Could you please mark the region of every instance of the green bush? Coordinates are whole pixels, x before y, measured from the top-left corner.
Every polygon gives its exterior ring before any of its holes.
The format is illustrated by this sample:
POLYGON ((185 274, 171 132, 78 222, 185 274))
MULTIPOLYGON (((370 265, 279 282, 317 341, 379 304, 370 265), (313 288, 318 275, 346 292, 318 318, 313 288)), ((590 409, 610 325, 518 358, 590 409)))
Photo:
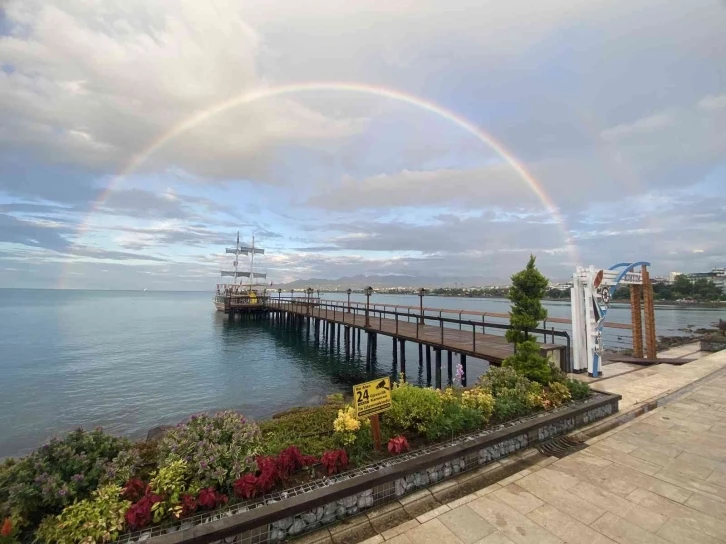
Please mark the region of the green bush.
POLYGON ((7 462, 0 472, 0 520, 12 514, 21 517, 25 522, 34 527, 46 515, 60 513, 63 508, 75 501, 87 498, 105 477, 106 467, 125 450, 132 446, 128 440, 111 436, 98 429, 88 432, 78 429, 61 438, 55 438, 26 457, 16 461, 7 462))
POLYGON ((590 395, 590 386, 586 383, 576 379, 567 379, 564 384, 568 389, 570 393, 573 400, 580 400, 586 398, 590 395))
POLYGON ((477 383, 477 387, 489 392, 495 397, 504 389, 514 389, 521 388, 526 390, 530 388, 531 381, 517 373, 512 367, 495 367, 491 366, 487 372, 480 377, 477 383))
POLYGON ((461 398, 461 404, 478 412, 483 423, 487 423, 490 419, 492 415, 494 407, 494 397, 487 391, 480 388, 472 388, 474 389, 463 391, 461 398))
POLYGON ((495 397, 493 416, 497 421, 501 422, 526 415, 532 412, 532 406, 526 395, 523 395, 515 389, 503 389, 497 397, 495 397))
POLYGON ((388 423, 393 427, 403 431, 413 431, 425 434, 429 426, 443 415, 443 401, 440 394, 433 389, 416 387, 404 382, 395 386, 391 391, 392 407, 383 415, 388 423))
POLYGON ((547 358, 539 354, 539 346, 534 340, 530 340, 516 344, 516 353, 504 360, 503 367, 511 367, 521 375, 531 380, 545 385, 551 381, 552 373, 552 369, 547 358))
POLYGON ((333 435, 333 423, 337 416, 340 406, 332 404, 323 406, 294 409, 278 415, 272 419, 260 422, 260 428, 262 432, 262 447, 264 455, 276 455, 292 444, 296 445, 304 455, 320 456, 326 451, 336 449, 338 446, 333 435))
POLYGON ((551 382, 545 391, 542 396, 545 402, 543 405, 546 408, 558 407, 570 401, 572 397, 570 392, 566 385, 555 382, 551 382))
POLYGON ((102 543, 115 541, 124 527, 124 515, 131 503, 121 499, 122 487, 110 484, 95 491, 92 499, 85 499, 67 506, 59 516, 49 516, 44 519, 36 532, 36 536, 39 541, 51 544, 102 543))
POLYGON ((469 432, 481 427, 482 423, 482 415, 477 409, 466 406, 458 402, 452 402, 444 405, 441 415, 435 420, 428 424, 425 434, 429 440, 436 440, 453 436, 463 432, 469 432))
POLYGON ((230 487, 243 473, 256 470, 255 456, 261 452, 261 434, 258 426, 247 421, 244 416, 232 411, 218 413, 212 416, 205 414, 192 416, 189 421, 167 431, 159 443, 160 466, 163 467, 172 461, 181 458, 188 464, 189 469, 203 486, 215 486, 230 487))

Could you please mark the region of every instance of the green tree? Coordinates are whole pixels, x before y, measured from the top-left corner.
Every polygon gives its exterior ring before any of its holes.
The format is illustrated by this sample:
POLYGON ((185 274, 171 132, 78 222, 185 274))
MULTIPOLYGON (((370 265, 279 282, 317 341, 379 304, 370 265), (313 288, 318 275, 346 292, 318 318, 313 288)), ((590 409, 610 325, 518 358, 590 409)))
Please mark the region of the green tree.
POLYGON ((512 302, 510 313, 510 324, 514 327, 506 332, 507 341, 517 344, 526 340, 525 330, 536 329, 540 321, 547 318, 547 310, 541 305, 541 300, 547 291, 548 281, 546 277, 541 274, 535 265, 535 257, 532 254, 525 269, 511 276, 512 286, 509 291, 509 297, 512 302))
POLYGON ((539 346, 535 340, 530 340, 525 331, 537 328, 540 321, 547 317, 547 312, 540 302, 547 291, 548 281, 538 270, 535 265, 535 257, 531 255, 526 268, 512 276, 512 286, 509 292, 509 297, 512 302, 510 314, 510 323, 514 328, 506 331, 507 340, 515 344, 515 354, 504 360, 503 365, 510 366, 525 377, 543 384, 548 384, 552 375, 552 370, 547 359, 539 353, 539 346))

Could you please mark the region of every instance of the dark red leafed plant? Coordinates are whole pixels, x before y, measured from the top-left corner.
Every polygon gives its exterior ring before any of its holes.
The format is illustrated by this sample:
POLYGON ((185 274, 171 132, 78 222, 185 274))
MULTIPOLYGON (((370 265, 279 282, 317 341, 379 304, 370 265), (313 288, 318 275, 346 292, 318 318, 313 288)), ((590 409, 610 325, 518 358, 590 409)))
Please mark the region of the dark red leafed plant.
POLYGON ((239 496, 248 499, 255 497, 258 491, 257 482, 257 478, 252 474, 246 474, 235 481, 233 486, 235 493, 239 496))
POLYGON ((153 505, 161 501, 161 497, 152 493, 148 493, 131 506, 127 511, 125 515, 125 519, 131 528, 135 529, 144 527, 150 523, 152 519, 152 509, 153 505))
POLYGON ((123 497, 132 502, 136 502, 148 492, 148 486, 144 482, 137 478, 133 478, 128 481, 125 485, 122 493, 123 497))
POLYGON ((263 494, 266 493, 274 487, 277 482, 279 476, 277 463, 276 459, 270 456, 259 456, 256 461, 258 466, 258 474, 256 482, 258 491, 263 494))
POLYGON ((396 455, 405 452, 409 450, 409 445, 407 440, 404 436, 400 435, 390 439, 388 443, 388 449, 389 453, 396 455))
POLYGON ((325 469, 328 475, 335 474, 348 467, 348 459, 346 451, 342 449, 326 451, 321 458, 321 463, 325 469))
POLYGON ((229 498, 225 495, 216 491, 216 489, 212 487, 208 487, 203 489, 200 491, 196 501, 199 506, 206 509, 213 509, 221 504, 226 504, 229 498))
POLYGON ((181 504, 182 508, 180 516, 182 518, 189 516, 196 511, 198 506, 196 498, 192 495, 188 494, 184 494, 182 498, 181 504))
POLYGON ((0 536, 7 537, 11 535, 13 531, 13 526, 12 521, 9 517, 4 519, 4 521, 2 525, 2 528, 0 528, 0 536))

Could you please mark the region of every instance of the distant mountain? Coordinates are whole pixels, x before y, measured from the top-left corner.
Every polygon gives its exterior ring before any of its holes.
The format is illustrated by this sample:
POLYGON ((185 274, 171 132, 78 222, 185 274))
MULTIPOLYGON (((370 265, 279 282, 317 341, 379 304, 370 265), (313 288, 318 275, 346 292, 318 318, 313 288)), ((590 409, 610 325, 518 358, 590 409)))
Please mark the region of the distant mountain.
MULTIPOLYGON (((271 288, 296 289, 308 288, 332 290, 361 289, 370 285, 374 288, 388 288, 399 287, 412 288, 423 287, 427 288, 436 287, 452 287, 456 286, 463 287, 479 286, 496 284, 497 282, 482 277, 458 278, 427 277, 407 275, 357 275, 355 276, 332 279, 313 278, 297 280, 283 284, 274 284, 271 288)), ((503 284, 508 280, 498 280, 503 284)))

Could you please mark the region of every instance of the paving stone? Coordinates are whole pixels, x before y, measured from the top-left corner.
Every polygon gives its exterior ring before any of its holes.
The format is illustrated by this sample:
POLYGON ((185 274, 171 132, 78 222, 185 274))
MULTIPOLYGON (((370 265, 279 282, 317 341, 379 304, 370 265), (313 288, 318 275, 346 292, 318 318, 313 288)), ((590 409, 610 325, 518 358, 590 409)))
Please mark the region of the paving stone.
MULTIPOLYGON (((694 465, 721 471, 726 473, 726 463, 717 461, 700 455, 688 452, 683 452, 677 458, 694 465)), ((725 421, 726 417, 724 417, 725 421)))
POLYGON ((482 497, 487 495, 499 489, 502 489, 502 486, 497 483, 495 483, 480 490, 475 492, 475 493, 478 497, 482 497))
POLYGON ((561 511, 571 516, 577 520, 587 525, 591 523, 603 513, 601 508, 583 499, 572 494, 570 490, 564 490, 539 477, 537 473, 524 478, 519 482, 519 486, 530 492, 538 498, 547 503, 556 507, 561 511))
POLYGON ((525 514, 543 505, 543 501, 515 484, 510 484, 494 492, 491 496, 503 501, 521 513, 525 514))
POLYGON ((651 511, 632 502, 620 496, 586 482, 583 482, 578 485, 570 489, 571 493, 628 521, 642 528, 651 532, 656 532, 666 521, 667 517, 658 513, 651 511))
POLYGON ((383 537, 379 534, 367 539, 360 543, 361 544, 380 544, 384 542, 385 541, 383 537))
POLYGON ((592 528, 620 544, 666 544, 668 541, 635 525, 630 523, 619 517, 609 512, 607 512, 591 525, 592 528))
POLYGON ((592 455, 596 455, 600 457, 628 467, 638 471, 652 476, 662 469, 661 465, 655 464, 638 458, 622 452, 610 450, 596 446, 588 448, 588 453, 592 455))
POLYGON ((609 437, 597 443, 599 446, 616 451, 619 451, 625 453, 630 453, 636 449, 637 447, 633 445, 626 442, 621 441, 614 437, 609 437))
POLYGON ((688 506, 714 517, 722 519, 726 519, 726 502, 725 502, 717 497, 712 497, 699 493, 695 493, 684 503, 688 506))
POLYGON ((672 469, 664 468, 655 475, 655 477, 662 480, 686 489, 703 493, 715 495, 726 501, 726 488, 721 487, 697 478, 692 477, 672 469))
POLYGON ((529 513, 528 517, 549 531, 569 544, 615 544, 612 540, 597 532, 586 525, 567 515, 551 505, 547 504, 529 513))
POLYGON ((511 483, 513 483, 527 475, 532 473, 532 470, 528 469, 523 470, 518 472, 498 482, 501 486, 505 487, 511 483))
POLYGON ((400 534, 387 541, 386 540, 386 544, 414 544, 409 538, 406 534, 400 534))
POLYGON ((387 540, 389 540, 407 531, 416 527, 421 524, 416 519, 412 519, 388 530, 381 532, 382 536, 387 540))
POLYGON ((726 473, 719 470, 714 470, 707 479, 706 481, 726 488, 726 473))
POLYGON ((566 473, 557 470, 553 470, 550 468, 544 468, 535 473, 540 477, 555 485, 564 489, 569 489, 581 483, 581 480, 566 473))
POLYGON ((627 497, 628 500, 637 504, 648 510, 671 519, 679 519, 688 524, 692 529, 697 530, 714 537, 719 538, 726 534, 726 521, 711 516, 691 507, 672 501, 649 491, 641 489, 637 489, 627 497))
POLYGON ((399 525, 407 521, 411 520, 411 516, 399 504, 397 509, 391 510, 382 514, 377 515, 373 517, 369 516, 370 523, 378 533, 382 533, 399 525))
POLYGON ((463 544, 442 522, 437 519, 433 519, 428 522, 406 532, 406 536, 408 536, 410 540, 416 544, 463 544))
POLYGON ((417 517, 430 511, 441 505, 433 496, 428 496, 416 501, 404 505, 404 510, 413 518, 417 517))
POLYGON ((495 531, 495 528, 465 504, 442 515, 437 518, 465 544, 472 544, 495 531))
POLYGON ((464 505, 478 498, 476 494, 469 494, 448 503, 447 504, 452 510, 459 507, 464 505))
POLYGON ((471 502, 468 506, 492 525, 498 530, 517 544, 558 544, 562 542, 560 539, 511 507, 489 496, 485 496, 471 502))
POLYGON ((441 505, 436 508, 418 516, 416 518, 419 522, 419 523, 423 524, 434 518, 438 517, 440 515, 450 511, 450 507, 447 505, 441 505))
POLYGON ((515 544, 513 541, 501 533, 497 531, 480 540, 475 544, 515 544))
POLYGON ((721 544, 723 541, 707 535, 695 529, 681 520, 670 520, 659 529, 657 533, 658 535, 675 544, 691 543, 696 544, 721 544))

